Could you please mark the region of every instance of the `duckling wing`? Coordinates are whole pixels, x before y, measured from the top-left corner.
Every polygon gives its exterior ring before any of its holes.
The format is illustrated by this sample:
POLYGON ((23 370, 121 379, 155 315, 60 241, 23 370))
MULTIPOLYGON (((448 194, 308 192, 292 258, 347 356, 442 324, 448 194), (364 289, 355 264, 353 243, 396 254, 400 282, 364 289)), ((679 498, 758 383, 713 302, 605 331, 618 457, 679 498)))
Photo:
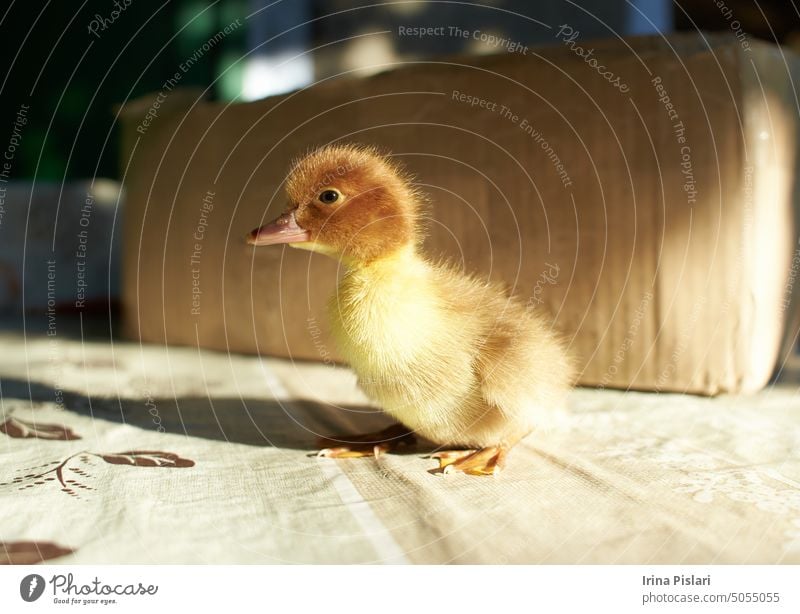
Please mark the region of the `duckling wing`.
POLYGON ((528 309, 517 299, 508 295, 503 287, 486 283, 466 276, 456 277, 451 270, 441 284, 452 311, 468 315, 471 324, 469 328, 477 333, 472 340, 473 370, 485 408, 499 411, 511 424, 518 424, 520 429, 528 431, 539 425, 550 425, 553 421, 553 414, 560 410, 573 379, 573 367, 561 340, 547 318, 528 309))

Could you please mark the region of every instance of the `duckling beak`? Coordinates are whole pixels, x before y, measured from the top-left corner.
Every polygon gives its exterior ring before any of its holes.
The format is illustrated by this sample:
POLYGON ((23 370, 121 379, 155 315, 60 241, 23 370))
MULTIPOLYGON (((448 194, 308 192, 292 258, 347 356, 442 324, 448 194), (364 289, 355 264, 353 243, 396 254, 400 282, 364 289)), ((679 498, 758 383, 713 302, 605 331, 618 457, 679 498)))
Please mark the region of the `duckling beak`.
POLYGON ((310 233, 298 226, 295 216, 296 209, 283 214, 274 220, 262 226, 251 231, 246 237, 246 242, 251 245, 257 246, 303 242, 310 241, 310 233))

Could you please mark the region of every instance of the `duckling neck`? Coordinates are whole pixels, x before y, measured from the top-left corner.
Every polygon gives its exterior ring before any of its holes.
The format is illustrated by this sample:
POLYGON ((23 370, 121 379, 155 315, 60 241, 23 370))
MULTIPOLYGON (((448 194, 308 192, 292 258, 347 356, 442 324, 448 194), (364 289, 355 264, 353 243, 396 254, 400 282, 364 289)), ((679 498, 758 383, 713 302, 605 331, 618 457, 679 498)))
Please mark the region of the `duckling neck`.
POLYGON ((380 284, 411 277, 417 278, 428 270, 425 261, 418 253, 415 245, 409 244, 398 249, 387 255, 366 262, 344 261, 348 269, 345 278, 355 282, 357 281, 370 284, 380 284))

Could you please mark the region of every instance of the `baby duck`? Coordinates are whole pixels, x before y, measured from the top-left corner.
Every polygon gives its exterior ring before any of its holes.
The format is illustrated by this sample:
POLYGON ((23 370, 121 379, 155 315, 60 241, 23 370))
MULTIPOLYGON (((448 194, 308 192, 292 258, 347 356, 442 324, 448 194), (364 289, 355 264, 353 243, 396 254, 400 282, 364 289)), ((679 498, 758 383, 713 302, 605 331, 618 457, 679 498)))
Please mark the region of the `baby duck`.
POLYGON ((414 432, 442 447, 435 455, 443 473, 458 471, 474 475, 491 475, 501 470, 510 449, 562 407, 573 380, 573 368, 563 345, 548 323, 500 287, 467 275, 447 264, 435 263, 421 255, 420 209, 423 198, 397 163, 373 148, 354 145, 330 145, 312 152, 294 165, 287 179, 288 208, 277 219, 250 232, 246 241, 253 246, 283 244, 322 253, 342 261, 347 270, 328 306, 333 336, 366 394, 400 423, 381 432, 362 436, 327 439, 322 456, 347 457, 371 455, 413 441, 414 432))

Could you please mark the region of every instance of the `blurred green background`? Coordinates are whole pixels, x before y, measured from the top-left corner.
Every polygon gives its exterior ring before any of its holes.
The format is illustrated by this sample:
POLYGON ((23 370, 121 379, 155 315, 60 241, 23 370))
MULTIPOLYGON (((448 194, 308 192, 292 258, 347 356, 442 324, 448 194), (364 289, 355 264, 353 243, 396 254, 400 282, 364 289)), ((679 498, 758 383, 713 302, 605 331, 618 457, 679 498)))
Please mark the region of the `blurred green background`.
MULTIPOLYGON (((552 34, 515 14, 519 13, 550 23, 571 23, 586 38, 698 29, 730 31, 730 21, 712 0, 687 0, 678 4, 667 0, 489 0, 471 3, 420 1, 381 3, 375 0, 76 0, 16 0, 1 9, 0 26, 4 75, 0 93, 0 141, 9 143, 20 106, 28 104, 27 121, 13 163, 11 178, 61 182, 66 179, 121 176, 117 167, 118 132, 115 127, 115 105, 161 89, 182 62, 227 25, 239 18, 244 23, 216 44, 180 78, 180 87, 209 87, 207 98, 221 100, 248 99, 291 89, 340 72, 399 61, 458 53, 498 52, 473 48, 453 38, 410 39, 395 36, 398 25, 419 26, 450 24, 500 33, 528 45, 552 40, 552 34), (94 20, 111 20, 115 10, 117 15, 105 30, 88 31, 94 20), (306 52, 307 56, 285 71, 286 58, 306 52)), ((744 30, 755 36, 800 47, 800 13, 793 2, 777 0, 725 0, 744 30)))
MULTIPOLYGON (((0 100, 0 138, 8 143, 20 105, 29 104, 28 123, 23 129, 22 144, 13 161, 13 177, 60 181, 67 177, 117 176, 117 132, 114 128, 115 104, 160 89, 165 79, 175 73, 176 67, 223 27, 247 12, 245 0, 227 0, 215 3, 192 0, 157 2, 131 0, 114 22, 94 35, 88 29, 96 14, 108 20, 115 9, 113 2, 15 2, 6 8, 0 26, 3 36, 0 40, 5 71, 0 100)), ((180 86, 208 86, 221 74, 226 73, 212 88, 212 97, 227 99, 235 97, 241 89, 241 69, 226 70, 241 56, 245 48, 245 28, 239 28, 226 37, 183 75, 180 86)))

